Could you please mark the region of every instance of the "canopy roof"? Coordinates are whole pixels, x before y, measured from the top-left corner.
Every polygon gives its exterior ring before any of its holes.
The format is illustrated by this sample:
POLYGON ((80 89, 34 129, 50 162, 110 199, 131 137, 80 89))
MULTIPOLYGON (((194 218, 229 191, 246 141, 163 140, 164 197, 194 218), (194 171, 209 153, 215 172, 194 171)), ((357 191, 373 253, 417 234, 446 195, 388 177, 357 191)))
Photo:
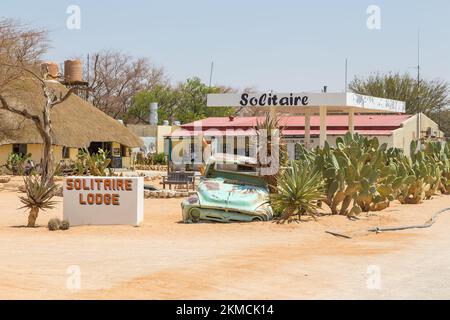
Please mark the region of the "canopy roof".
POLYGON ((325 106, 329 112, 341 112, 346 113, 350 110, 362 113, 405 113, 405 102, 394 100, 362 95, 349 92, 335 93, 314 93, 302 92, 300 93, 236 93, 214 94, 208 94, 207 99, 207 105, 210 107, 242 107, 272 109, 283 111, 300 113, 308 111, 315 112, 319 112, 319 106, 325 106))
MULTIPOLYGON (((128 147, 135 147, 143 145, 142 140, 120 123, 104 113, 87 101, 74 94, 60 104, 55 106, 51 115, 53 130, 54 144, 77 148, 88 147, 91 142, 117 142, 128 147)), ((11 113, 5 110, 0 110, 0 145, 18 143, 42 143, 41 138, 33 122, 22 117, 11 113)), ((45 103, 45 99, 38 84, 31 80, 23 80, 8 88, 8 92, 3 90, 2 94, 10 105, 18 108, 25 109, 34 114, 41 114, 45 103)), ((48 81, 49 86, 63 95, 67 92, 67 87, 55 81, 48 81)))

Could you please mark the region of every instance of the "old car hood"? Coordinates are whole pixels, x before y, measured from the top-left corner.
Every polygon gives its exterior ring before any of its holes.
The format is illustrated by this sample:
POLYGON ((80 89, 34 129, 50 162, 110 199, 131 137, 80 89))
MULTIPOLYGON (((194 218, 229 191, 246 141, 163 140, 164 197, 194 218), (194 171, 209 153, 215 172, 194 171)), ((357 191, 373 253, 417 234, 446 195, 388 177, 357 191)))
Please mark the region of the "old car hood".
POLYGON ((198 194, 201 207, 211 207, 227 209, 235 211, 254 211, 261 205, 269 201, 268 189, 264 187, 245 184, 230 183, 230 181, 221 177, 203 179, 199 184, 198 189, 198 194))

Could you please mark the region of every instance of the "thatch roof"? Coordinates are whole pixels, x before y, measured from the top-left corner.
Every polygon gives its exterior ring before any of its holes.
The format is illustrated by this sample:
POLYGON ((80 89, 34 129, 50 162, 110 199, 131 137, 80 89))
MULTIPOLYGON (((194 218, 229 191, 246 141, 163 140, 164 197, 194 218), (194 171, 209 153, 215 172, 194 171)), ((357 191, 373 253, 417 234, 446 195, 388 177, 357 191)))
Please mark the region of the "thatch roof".
MULTIPOLYGON (((79 96, 73 94, 62 103, 54 107, 51 116, 53 130, 54 144, 77 148, 88 147, 91 141, 102 142, 108 142, 113 141, 129 147, 143 146, 142 140, 116 120, 110 117, 79 96)), ((40 136, 31 120, 24 120, 21 116, 13 114, 5 110, 0 110, 0 145, 16 143, 42 143, 40 136)), ((2 94, 11 106, 25 108, 31 113, 37 114, 42 112, 45 99, 39 86, 30 80, 23 80, 7 90, 2 90, 2 94)), ((68 91, 62 84, 53 81, 48 84, 63 95, 68 91)))

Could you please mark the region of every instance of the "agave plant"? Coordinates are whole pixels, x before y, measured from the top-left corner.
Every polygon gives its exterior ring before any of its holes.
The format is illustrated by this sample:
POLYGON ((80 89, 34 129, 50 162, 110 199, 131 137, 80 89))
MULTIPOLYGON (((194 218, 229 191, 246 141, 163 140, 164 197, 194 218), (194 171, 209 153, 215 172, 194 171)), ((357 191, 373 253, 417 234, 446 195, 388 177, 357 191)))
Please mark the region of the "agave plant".
POLYGON ((323 197, 323 183, 320 171, 315 169, 308 161, 291 161, 289 167, 285 169, 277 179, 276 193, 271 195, 271 203, 275 213, 279 215, 279 218, 283 221, 290 221, 296 218, 301 221, 301 215, 309 215, 313 217, 317 214, 317 210, 320 206, 321 201, 323 197))
POLYGON ((39 176, 35 175, 31 175, 24 178, 25 188, 26 192, 26 196, 19 197, 23 205, 20 209, 25 208, 30 210, 28 218, 28 227, 35 227, 36 221, 40 210, 45 210, 53 208, 56 202, 51 200, 53 197, 57 189, 57 187, 50 179, 48 180, 43 179, 39 176))

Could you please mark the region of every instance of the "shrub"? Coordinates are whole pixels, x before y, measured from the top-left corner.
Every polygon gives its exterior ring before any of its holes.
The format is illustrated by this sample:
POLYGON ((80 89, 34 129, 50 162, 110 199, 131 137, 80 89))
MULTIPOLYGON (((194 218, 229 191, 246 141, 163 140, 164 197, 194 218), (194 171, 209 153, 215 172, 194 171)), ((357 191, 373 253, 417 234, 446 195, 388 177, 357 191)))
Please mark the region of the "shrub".
POLYGON ((68 220, 63 220, 60 225, 60 227, 59 225, 60 230, 68 230, 70 228, 70 224, 68 220))
POLYGON ((108 167, 112 161, 108 156, 109 152, 104 150, 100 148, 98 153, 91 154, 87 149, 80 149, 77 160, 74 165, 74 168, 78 176, 79 175, 84 175, 89 174, 95 176, 106 176, 108 167))
POLYGON ((60 219, 56 218, 53 218, 49 220, 48 225, 48 229, 51 231, 55 231, 59 229, 61 225, 61 223, 60 219))
POLYGON ((296 217, 300 220, 302 215, 309 215, 313 217, 317 214, 317 210, 320 206, 319 202, 323 196, 323 183, 321 175, 319 171, 307 161, 291 161, 289 167, 285 169, 277 179, 276 193, 271 195, 271 202, 275 213, 280 215, 279 219, 289 221, 296 217))
POLYGON ((162 165, 166 164, 166 158, 165 153, 158 153, 154 155, 153 156, 153 161, 155 164, 159 164, 162 165))
POLYGON ((25 164, 30 157, 31 159, 31 153, 25 154, 9 153, 7 161, 5 167, 14 175, 24 175, 25 168, 25 164))
POLYGON ((26 196, 18 197, 24 206, 20 208, 28 208, 30 211, 28 218, 28 227, 34 227, 37 218, 40 210, 44 210, 53 208, 55 203, 52 199, 55 193, 57 187, 51 180, 47 180, 43 179, 39 176, 32 175, 24 178, 24 185, 26 196))

